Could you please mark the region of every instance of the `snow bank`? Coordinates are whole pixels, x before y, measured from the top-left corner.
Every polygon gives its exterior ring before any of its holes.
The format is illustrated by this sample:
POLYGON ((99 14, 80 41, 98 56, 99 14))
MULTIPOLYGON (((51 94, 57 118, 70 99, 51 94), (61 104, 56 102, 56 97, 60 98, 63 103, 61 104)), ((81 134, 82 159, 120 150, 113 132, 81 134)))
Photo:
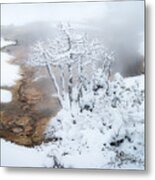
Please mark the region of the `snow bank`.
POLYGON ((10 64, 9 61, 9 59, 10 61, 13 57, 5 53, 1 52, 1 86, 8 86, 8 87, 12 86, 16 84, 16 81, 20 79, 19 70, 20 70, 19 66, 10 64))
MULTIPOLYGON (((9 61, 10 60, 14 58, 14 57, 11 56, 6 53, 2 52, 1 53, 1 86, 7 86, 9 87, 15 85, 17 80, 19 80, 21 78, 19 74, 19 66, 10 64, 9 61)), ((1 48, 5 47, 12 44, 15 44, 15 42, 11 41, 5 41, 2 37, 1 40, 1 48)))
POLYGON ((44 160, 45 155, 41 152, 34 148, 28 148, 14 144, 15 143, 8 142, 2 139, 1 140, 1 165, 4 166, 21 167, 41 167, 43 166, 42 163, 44 160))
POLYGON ((125 83, 126 87, 131 87, 135 85, 136 83, 139 87, 138 88, 142 90, 142 89, 146 88, 144 87, 145 83, 145 80, 144 77, 145 79, 144 75, 142 75, 134 77, 130 78, 132 77, 126 78, 125 79, 125 83))
POLYGON ((7 103, 12 101, 12 93, 11 92, 7 90, 2 89, 0 90, 1 98, 1 102, 3 103, 7 103))
POLYGON ((0 48, 3 48, 7 46, 16 44, 16 42, 12 41, 7 41, 2 38, 1 39, 1 44, 0 48))
MULTIPOLYGON (((6 53, 2 52, 1 53, 1 86, 7 86, 9 87, 15 85, 17 80, 19 80, 21 77, 19 73, 20 68, 18 67, 20 66, 14 65, 9 63, 9 60, 13 59, 14 57, 11 56, 6 53)), ((2 39, 1 43, 1 47, 7 46, 16 43, 11 41, 5 41, 2 37, 1 41, 2 39)))

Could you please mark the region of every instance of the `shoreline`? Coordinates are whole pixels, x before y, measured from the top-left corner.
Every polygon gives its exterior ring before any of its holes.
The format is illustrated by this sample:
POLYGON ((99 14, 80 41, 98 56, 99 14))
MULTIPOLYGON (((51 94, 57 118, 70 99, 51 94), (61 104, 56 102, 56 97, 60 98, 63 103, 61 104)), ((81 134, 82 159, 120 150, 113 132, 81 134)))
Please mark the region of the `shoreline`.
MULTIPOLYGON (((56 104, 57 100, 52 99, 48 107, 40 107, 44 109, 40 111, 38 107, 45 101, 49 101, 47 96, 45 100, 45 94, 48 92, 43 92, 43 90, 46 91, 46 89, 39 90, 39 81, 45 81, 40 79, 35 83, 33 82, 34 78, 35 71, 34 69, 25 67, 20 64, 17 65, 20 67, 20 73, 23 76, 16 83, 16 84, 10 87, 6 86, 2 86, 1 89, 5 90, 9 90, 12 94, 12 101, 8 103, 1 102, 1 116, 2 120, 0 123, 0 136, 5 139, 20 145, 32 146, 40 144, 44 141, 44 131, 47 125, 51 118, 55 116, 59 108, 54 104, 55 111, 51 110, 51 112, 47 109, 50 109, 52 103, 56 104)), ((16 46, 18 50, 18 44, 14 44, 12 45, 6 46, 0 51, 8 54, 7 49, 9 49, 16 46)), ((15 65, 14 61, 19 58, 14 56, 14 59, 9 62, 11 65, 15 65)), ((13 56, 12 55, 11 50, 9 50, 9 55, 13 56)))

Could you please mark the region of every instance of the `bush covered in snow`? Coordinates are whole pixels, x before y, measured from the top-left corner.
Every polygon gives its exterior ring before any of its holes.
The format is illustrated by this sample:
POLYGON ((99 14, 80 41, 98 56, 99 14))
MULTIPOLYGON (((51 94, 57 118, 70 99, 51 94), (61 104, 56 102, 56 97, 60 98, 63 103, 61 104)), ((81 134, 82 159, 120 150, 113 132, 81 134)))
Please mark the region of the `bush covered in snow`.
POLYGON ((44 147, 47 151, 47 161, 45 162, 45 166, 57 168, 63 167, 66 168, 106 168, 143 169, 144 167, 144 85, 143 87, 144 77, 140 76, 136 78, 131 78, 123 79, 120 74, 116 74, 113 81, 108 81, 108 86, 101 75, 99 77, 100 71, 96 75, 98 81, 96 85, 101 88, 94 91, 94 94, 88 94, 86 95, 83 103, 94 102, 93 109, 86 108, 81 112, 75 113, 73 117, 67 109, 62 109, 53 120, 52 119, 46 131, 46 138, 53 140, 53 141, 44 147))

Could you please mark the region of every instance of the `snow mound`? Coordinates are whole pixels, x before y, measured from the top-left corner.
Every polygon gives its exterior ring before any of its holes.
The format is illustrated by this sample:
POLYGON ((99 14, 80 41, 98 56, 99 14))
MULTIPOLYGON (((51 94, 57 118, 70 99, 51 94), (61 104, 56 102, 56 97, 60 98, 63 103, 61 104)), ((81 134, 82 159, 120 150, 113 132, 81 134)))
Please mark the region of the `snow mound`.
POLYGON ((12 93, 11 92, 7 90, 2 89, 0 90, 1 98, 1 102, 3 103, 7 103, 12 101, 12 93))

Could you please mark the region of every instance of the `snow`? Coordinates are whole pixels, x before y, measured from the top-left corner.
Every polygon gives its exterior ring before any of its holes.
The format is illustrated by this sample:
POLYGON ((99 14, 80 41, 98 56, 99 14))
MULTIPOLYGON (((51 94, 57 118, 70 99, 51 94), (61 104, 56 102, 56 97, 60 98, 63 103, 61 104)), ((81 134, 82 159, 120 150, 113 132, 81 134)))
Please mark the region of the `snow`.
POLYGON ((44 156, 42 152, 40 150, 40 153, 37 149, 33 148, 29 148, 22 146, 17 145, 13 143, 5 141, 4 139, 1 139, 1 166, 6 166, 11 167, 9 166, 16 167, 42 167, 42 164, 44 156))
POLYGON ((144 89, 145 87, 144 88, 145 83, 143 82, 145 82, 144 79, 144 75, 139 75, 141 76, 136 76, 131 78, 131 77, 125 79, 125 83, 127 87, 129 87, 133 86, 137 83, 139 85, 139 89, 144 89))
MULTIPOLYGON (((8 53, 1 52, 1 86, 6 86, 10 87, 16 84, 16 81, 20 79, 21 77, 19 73, 20 69, 18 65, 14 65, 9 63, 9 60, 13 59, 14 57, 7 54, 8 53)), ((3 43, 2 47, 9 45, 15 42, 9 41, 5 41, 3 38, 3 43)))
MULTIPOLYGON (((28 148, 14 144, 15 143, 8 142, 3 139, 1 139, 1 164, 2 166, 23 167, 40 167, 44 166, 41 164, 45 161, 42 159, 46 156, 42 154, 44 153, 40 151, 39 151, 35 148, 28 148)), ((10 64, 9 61, 10 60, 14 58, 6 53, 2 52, 1 53, 1 86, 7 86, 9 87, 15 85, 16 81, 20 79, 19 70, 19 66, 10 64)), ((7 103, 11 102, 12 98, 12 94, 10 91, 3 89, 1 89, 1 102, 6 103, 7 103)), ((2 37, 1 42, 1 48, 5 47, 12 44, 15 44, 15 42, 11 41, 5 41, 2 37)))
MULTIPOLYGON (((28 148, 1 140, 2 166, 31 167, 41 167, 64 168, 78 168, 123 169, 135 169, 144 170, 144 75, 138 76, 137 77, 123 78, 119 73, 115 74, 113 81, 108 80, 105 73, 106 69, 96 69, 93 73, 89 80, 89 84, 85 79, 84 83, 87 88, 83 90, 83 95, 79 106, 74 102, 76 97, 73 102, 72 107, 68 105, 69 99, 66 91, 63 107, 54 118, 52 118, 47 127, 45 133, 45 138, 54 140, 48 143, 44 143, 37 148, 28 148)), ((1 63, 2 69, 2 85, 12 86, 20 77, 18 73, 20 67, 12 65, 7 61, 14 57, 12 57, 5 53, 2 53, 2 59, 1 63)), ((77 86, 73 86, 73 94, 77 95, 77 86)), ((3 101, 10 101, 9 97, 3 96, 3 101)), ((6 95, 6 92, 1 91, 6 95)))
MULTIPOLYGON (((90 168, 113 169, 137 169, 144 170, 144 104, 143 87, 144 77, 143 75, 131 78, 124 79, 118 74, 116 74, 114 81, 109 84, 109 96, 103 97, 103 89, 99 91, 95 97, 96 105, 92 112, 85 110, 81 113, 74 114, 74 118, 67 109, 62 109, 55 118, 51 120, 45 134, 47 138, 56 137, 61 140, 47 144, 46 146, 42 145, 44 151, 46 148, 47 155, 47 159, 44 164, 48 167, 61 168, 59 167, 72 168, 90 168), (121 99, 114 105, 112 103, 116 97, 121 99), (116 94, 112 92, 117 91, 116 94)), ((86 104, 88 100, 86 96, 86 104)))
POLYGON ((10 45, 16 44, 16 42, 12 41, 7 41, 3 39, 5 38, 1 38, 1 44, 0 48, 3 48, 10 45))
POLYGON ((104 99, 102 98, 102 90, 95 96, 97 105, 93 112, 84 110, 83 113, 75 115, 75 117, 72 116, 67 109, 63 109, 58 113, 56 117, 52 119, 47 128, 45 134, 47 138, 56 137, 60 140, 43 144, 37 148, 27 148, 1 139, 1 156, 2 166, 25 167, 33 167, 74 168, 121 169, 137 169, 144 170, 144 105, 144 98, 141 99, 141 105, 132 107, 127 103, 131 103, 137 98, 136 93, 142 90, 144 86, 137 86, 136 84, 143 84, 144 77, 143 75, 136 77, 124 79, 118 74, 117 74, 114 81, 112 82, 110 91, 114 91, 113 86, 119 85, 117 88, 119 94, 121 91, 123 101, 115 108, 111 107, 111 102, 108 98, 113 98, 112 95, 104 99), (130 93, 134 98, 125 93, 124 85, 128 87, 130 84, 130 93), (113 146, 109 144, 120 141, 123 138, 123 142, 119 145, 113 146), (123 107, 128 105, 128 109, 123 107), (137 87, 141 87, 138 90, 137 87), (76 120, 76 122, 72 121, 76 120))
POLYGON ((12 93, 11 92, 7 90, 2 89, 0 90, 1 98, 1 102, 3 103, 7 103, 12 101, 12 93))

